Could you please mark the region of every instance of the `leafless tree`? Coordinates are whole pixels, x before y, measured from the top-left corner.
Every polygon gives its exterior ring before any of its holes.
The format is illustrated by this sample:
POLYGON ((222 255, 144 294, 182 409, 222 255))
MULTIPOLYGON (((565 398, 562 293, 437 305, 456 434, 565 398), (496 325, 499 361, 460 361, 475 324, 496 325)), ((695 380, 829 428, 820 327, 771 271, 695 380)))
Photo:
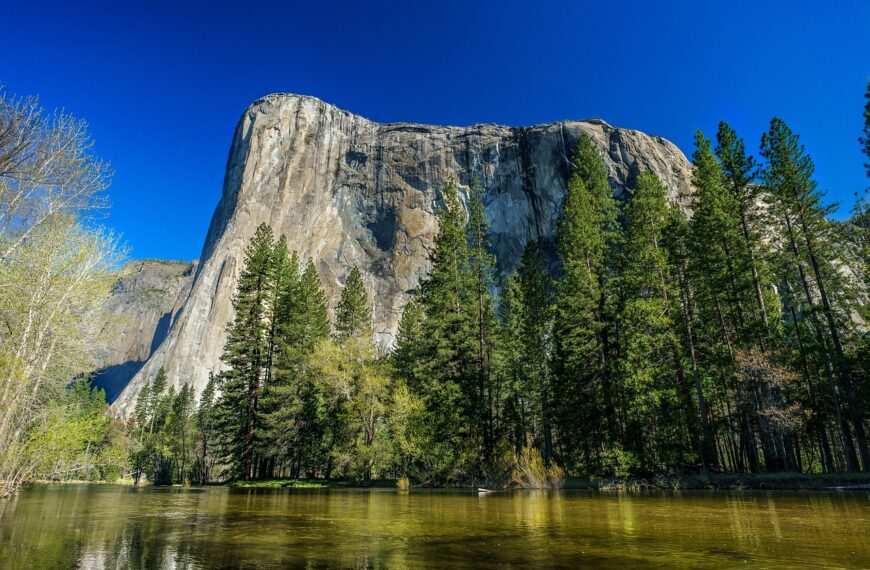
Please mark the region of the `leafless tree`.
POLYGON ((38 228, 56 214, 67 213, 92 216, 108 207, 106 192, 112 176, 110 165, 92 155, 93 141, 88 132, 86 123, 61 110, 49 114, 41 107, 38 98, 33 96, 18 98, 11 96, 0 85, 0 261, 4 260, 38 228))

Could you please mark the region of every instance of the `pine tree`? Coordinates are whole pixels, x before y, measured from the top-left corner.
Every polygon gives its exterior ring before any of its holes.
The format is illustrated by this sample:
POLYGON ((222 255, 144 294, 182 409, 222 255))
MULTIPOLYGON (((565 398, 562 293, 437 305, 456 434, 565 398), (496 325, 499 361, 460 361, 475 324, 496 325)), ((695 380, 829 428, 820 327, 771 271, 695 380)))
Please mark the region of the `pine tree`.
POLYGON ((561 263, 562 275, 556 286, 553 370, 556 391, 559 395, 558 423, 559 431, 569 468, 582 461, 590 472, 600 471, 603 454, 610 446, 617 432, 614 410, 611 315, 612 311, 612 257, 618 237, 615 203, 600 152, 592 139, 584 134, 579 138, 573 159, 574 171, 569 181, 557 227, 557 244, 561 263))
MULTIPOLYGON (((420 461, 432 481, 444 481, 469 468, 477 458, 479 447, 475 427, 479 412, 471 405, 477 398, 477 378, 474 356, 478 346, 469 300, 468 249, 465 212, 462 207, 455 182, 451 179, 446 182, 441 194, 443 205, 437 209, 439 232, 436 237, 430 273, 420 286, 418 301, 424 318, 419 319, 420 332, 406 326, 398 343, 404 355, 408 355, 410 339, 406 335, 412 332, 420 337, 419 359, 413 369, 414 375, 405 379, 418 390, 426 409, 426 454, 420 461)), ((400 356, 399 361, 409 362, 407 358, 400 356)))
POLYGON ((298 254, 288 251, 285 237, 281 236, 273 247, 272 266, 273 290, 271 295, 272 311, 270 322, 268 349, 268 358, 265 365, 266 376, 259 405, 259 419, 255 437, 260 456, 257 468, 260 477, 273 477, 280 456, 284 453, 283 438, 287 429, 281 409, 284 404, 286 390, 291 382, 283 368, 288 342, 285 336, 286 324, 297 317, 294 304, 298 302, 300 286, 300 271, 298 254))
POLYGON ((679 207, 673 205, 669 206, 669 219, 664 236, 668 253, 671 274, 675 282, 674 287, 679 295, 678 310, 674 311, 672 326, 680 331, 677 335, 685 349, 695 391, 696 403, 687 391, 681 393, 685 415, 689 429, 694 438, 702 473, 709 473, 716 464, 716 454, 710 422, 708 400, 702 376, 701 364, 697 348, 697 316, 695 310, 695 294, 690 267, 691 251, 689 245, 691 238, 691 231, 688 219, 679 207), (700 426, 695 425, 695 417, 700 422, 700 426))
POLYGON ((134 409, 134 416, 137 428, 141 431, 148 423, 151 386, 150 382, 146 381, 145 385, 140 390, 137 396, 137 400, 134 409))
POLYGON ((523 377, 531 402, 535 402, 534 410, 538 421, 537 439, 545 462, 552 461, 554 454, 553 429, 553 403, 556 397, 553 391, 550 370, 550 357, 552 353, 552 330, 553 322, 552 285, 547 266, 537 241, 531 241, 527 245, 519 268, 517 272, 521 306, 520 336, 523 377))
MULTIPOLYGON (((784 236, 796 275, 791 276, 802 292, 804 306, 815 334, 820 356, 826 363, 831 391, 837 409, 837 387, 832 375, 835 370, 844 393, 859 453, 865 470, 870 470, 870 452, 865 432, 863 415, 858 405, 850 363, 844 346, 848 339, 851 326, 848 285, 836 269, 824 261, 844 258, 839 242, 827 217, 831 208, 822 205, 822 197, 813 178, 814 165, 799 139, 780 118, 773 118, 768 133, 762 136, 761 154, 766 163, 761 177, 769 196, 772 214, 783 224, 784 236)), ((849 470, 856 470, 858 466, 844 418, 841 423, 849 470)))
POLYGON ((215 460, 215 455, 213 447, 215 436, 215 393, 217 380, 215 374, 209 374, 209 379, 200 397, 194 420, 198 435, 197 455, 193 469, 194 474, 191 479, 202 485, 209 483, 215 460))
POLYGON ((482 437, 484 462, 491 461, 495 445, 495 438, 493 421, 495 404, 492 386, 494 380, 493 367, 493 354, 496 331, 495 312, 490 291, 494 286, 495 257, 488 251, 490 245, 487 236, 490 225, 485 215, 484 190, 475 176, 469 189, 469 211, 467 227, 468 245, 468 268, 469 298, 466 306, 472 313, 469 319, 472 323, 475 347, 474 354, 474 363, 477 392, 471 406, 478 411, 477 428, 482 437))
POLYGON ((161 403, 163 399, 167 383, 167 376, 164 368, 161 365, 152 381, 150 391, 150 399, 147 408, 147 412, 149 420, 149 424, 148 429, 149 433, 153 433, 155 421, 159 421, 161 410, 161 403))
POLYGON ((620 264, 620 279, 625 297, 620 326, 624 332, 620 365, 620 389, 626 416, 625 444, 632 450, 640 471, 657 472, 665 465, 682 466, 690 461, 685 444, 690 440, 691 419, 684 416, 684 408, 679 405, 689 390, 673 320, 674 285, 669 274, 669 259, 663 241, 669 218, 669 211, 664 188, 654 173, 644 172, 638 177, 635 192, 625 208, 626 227, 620 264))
MULTIPOLYGON (((266 424, 274 427, 276 452, 285 462, 291 476, 298 477, 306 465, 310 468, 320 459, 319 455, 324 426, 322 404, 307 363, 307 358, 319 341, 329 336, 329 323, 325 296, 313 263, 310 259, 303 272, 297 275, 295 285, 289 280, 280 311, 281 317, 277 330, 277 348, 275 361, 276 377, 271 393, 276 402, 266 424)), ((292 260, 291 265, 299 266, 292 260)))
POLYGON ((172 455, 176 471, 174 480, 183 483, 189 480, 190 455, 192 450, 194 431, 193 418, 195 401, 193 390, 189 384, 185 383, 170 403, 170 415, 165 428, 169 448, 172 455))
MULTIPOLYGON (((734 376, 734 359, 735 345, 743 337, 742 308, 744 303, 738 286, 733 253, 739 238, 739 206, 734 192, 728 190, 722 168, 713 153, 711 142, 699 131, 695 136, 693 183, 696 189, 692 203, 693 214, 686 239, 689 252, 686 270, 686 280, 691 282, 691 290, 686 290, 687 299, 694 293, 696 309, 698 352, 705 355, 704 370, 711 379, 714 390, 711 395, 717 402, 723 425, 721 447, 725 449, 722 460, 730 462, 726 467, 738 471, 744 470, 743 455, 753 462, 755 443, 746 437, 751 433, 748 423, 750 418, 743 412, 733 414, 732 394, 738 389, 734 376)), ((741 168, 734 168, 739 172, 746 172, 741 168)))
POLYGON ((391 359, 398 376, 405 380, 409 389, 416 394, 422 391, 422 387, 427 377, 426 361, 428 356, 426 338, 425 312, 420 301, 412 298, 404 308, 397 332, 396 346, 391 359))
POLYGON ((266 224, 260 224, 246 249, 244 265, 233 301, 234 319, 228 329, 228 338, 222 358, 226 368, 219 376, 221 396, 216 411, 224 452, 229 464, 231 476, 247 480, 256 476, 255 470, 257 457, 256 436, 258 427, 259 401, 270 367, 268 351, 271 343, 274 286, 273 255, 274 246, 272 232, 266 224))
POLYGON ((503 284, 499 301, 499 338, 497 344, 503 377, 502 416, 501 420, 502 428, 517 455, 529 444, 529 439, 535 437, 533 425, 534 418, 531 404, 534 400, 535 395, 525 376, 526 364, 523 339, 525 318, 524 301, 518 272, 514 271, 503 284))
POLYGON ((372 312, 359 269, 354 266, 349 275, 335 311, 335 325, 336 337, 339 341, 353 337, 372 337, 372 312))
MULTIPOLYGON (((740 362, 767 362, 765 370, 780 370, 773 351, 779 344, 779 304, 771 285, 769 269, 763 256, 765 243, 760 234, 759 187, 755 182, 756 165, 754 159, 746 154, 744 143, 724 121, 717 134, 716 157, 711 151, 711 143, 699 132, 696 137, 694 182, 698 190, 693 206, 694 214, 687 242, 690 254, 685 275, 677 268, 681 283, 681 300, 684 306, 695 296, 698 309, 697 337, 684 334, 695 378, 698 353, 706 355, 705 368, 715 381, 714 397, 719 399, 724 455, 731 469, 757 471, 763 468, 757 452, 759 441, 764 452, 764 469, 779 470, 793 467, 793 446, 791 432, 785 424, 771 421, 775 410, 779 418, 786 415, 782 385, 771 380, 777 375, 747 373, 758 368, 742 366, 740 362), (701 339, 696 352, 695 339, 701 339)), ((702 431, 707 439, 707 430, 701 417, 702 431)), ((686 331, 692 327, 691 319, 685 324, 686 331)))
POLYGON ((724 122, 720 122, 717 138, 716 154, 720 161, 723 177, 722 181, 731 193, 731 200, 724 214, 738 218, 730 223, 738 226, 738 231, 729 239, 734 241, 738 250, 732 253, 742 261, 741 269, 749 268, 755 295, 755 312, 758 316, 762 330, 757 332, 760 339, 761 350, 764 350, 764 340, 771 332, 765 291, 770 289, 766 274, 755 251, 759 238, 757 228, 757 209, 760 193, 760 186, 754 182, 757 166, 752 156, 745 153, 745 145, 732 128, 724 122))

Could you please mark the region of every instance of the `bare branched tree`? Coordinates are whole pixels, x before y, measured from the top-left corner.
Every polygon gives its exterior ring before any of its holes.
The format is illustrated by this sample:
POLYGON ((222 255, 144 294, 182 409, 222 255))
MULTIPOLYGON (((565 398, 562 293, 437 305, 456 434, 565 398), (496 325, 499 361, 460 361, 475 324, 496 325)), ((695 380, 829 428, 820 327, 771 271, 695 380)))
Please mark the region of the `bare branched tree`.
POLYGON ((37 97, 14 98, 0 86, 0 237, 0 261, 4 260, 31 235, 33 231, 57 214, 72 213, 79 215, 92 215, 108 207, 106 194, 112 175, 109 165, 92 154, 93 141, 88 133, 86 123, 61 110, 50 114, 41 107, 37 97))

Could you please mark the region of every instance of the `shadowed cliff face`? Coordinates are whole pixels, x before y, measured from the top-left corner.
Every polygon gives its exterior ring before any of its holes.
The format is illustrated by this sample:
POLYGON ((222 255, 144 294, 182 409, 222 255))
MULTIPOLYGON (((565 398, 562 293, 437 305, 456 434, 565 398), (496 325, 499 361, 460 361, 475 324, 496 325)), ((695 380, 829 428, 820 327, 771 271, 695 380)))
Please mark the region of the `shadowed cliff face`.
POLYGON ((401 123, 378 124, 310 97, 278 93, 258 100, 246 110, 237 126, 228 158, 222 196, 212 219, 192 288, 166 339, 124 390, 117 404, 119 413, 128 414, 140 387, 164 365, 172 386, 190 382, 200 393, 210 372, 217 370, 232 312, 231 302, 247 242, 261 222, 271 225, 276 234, 284 234, 303 259, 312 258, 333 306, 352 267, 359 266, 373 303, 375 339, 385 348, 392 346, 402 309, 429 268, 429 257, 437 230, 435 212, 440 202, 440 191, 449 175, 457 179, 463 196, 475 176, 485 188, 486 214, 492 223, 490 239, 502 278, 518 264, 527 240, 537 239, 552 253, 554 228, 570 169, 569 158, 581 131, 590 135, 601 148, 616 196, 627 199, 639 171, 652 170, 664 181, 671 200, 685 206, 691 191, 690 163, 671 142, 635 131, 614 128, 599 120, 562 122, 522 128, 487 125, 444 127, 401 123))
POLYGON ((189 262, 153 260, 129 262, 121 271, 117 282, 104 307, 111 317, 101 336, 105 340, 97 355, 98 371, 93 374, 94 383, 105 390, 109 403, 114 400, 168 335, 171 326, 190 290, 196 265, 189 262))

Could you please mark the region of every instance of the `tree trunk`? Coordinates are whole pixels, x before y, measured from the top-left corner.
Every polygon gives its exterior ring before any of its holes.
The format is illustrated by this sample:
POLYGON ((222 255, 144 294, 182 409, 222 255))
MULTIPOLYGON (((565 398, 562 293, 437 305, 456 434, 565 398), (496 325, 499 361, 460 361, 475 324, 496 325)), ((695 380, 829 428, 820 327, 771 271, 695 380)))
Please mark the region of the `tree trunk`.
MULTIPOLYGON (((841 412, 839 401, 839 396, 834 375, 828 344, 813 308, 815 304, 812 297, 807 277, 799 257, 799 252, 790 217, 786 212, 784 217, 791 247, 800 278, 802 287, 810 313, 810 321, 815 330, 818 342, 822 348, 831 391, 841 429, 845 455, 847 462, 847 470, 852 471, 858 471, 857 456, 854 451, 854 445, 851 439, 849 426, 841 412)), ((841 375, 841 380, 845 379, 841 375)))

